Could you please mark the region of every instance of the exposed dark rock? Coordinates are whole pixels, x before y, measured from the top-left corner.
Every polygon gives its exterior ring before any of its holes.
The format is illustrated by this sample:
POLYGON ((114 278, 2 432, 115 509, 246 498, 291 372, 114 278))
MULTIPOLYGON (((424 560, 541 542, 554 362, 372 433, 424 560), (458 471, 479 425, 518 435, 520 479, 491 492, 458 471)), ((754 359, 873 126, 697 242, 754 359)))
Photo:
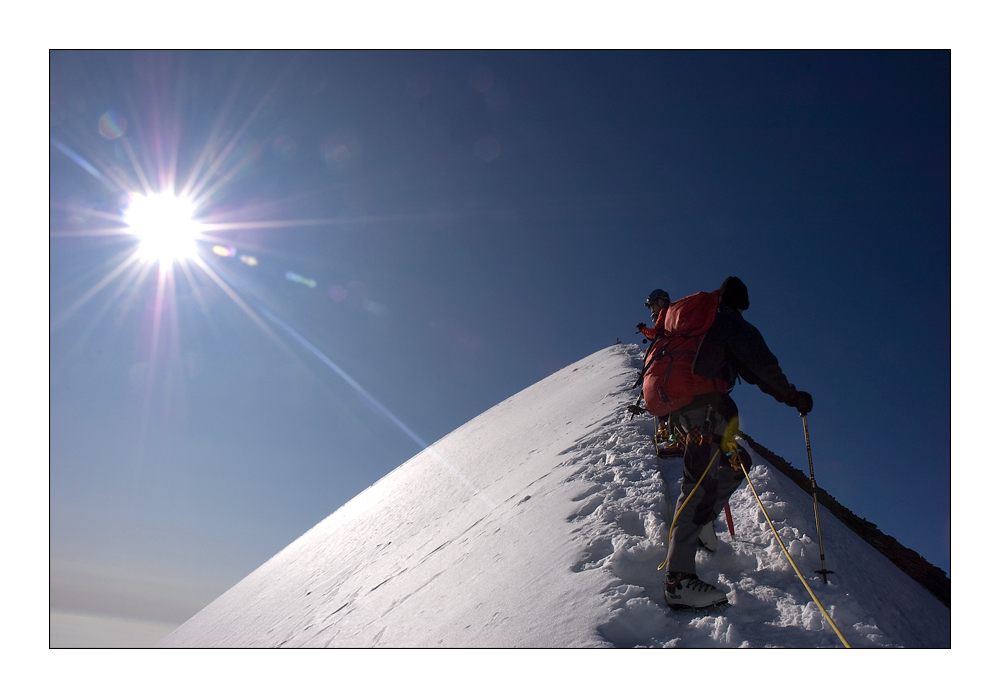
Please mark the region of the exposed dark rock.
MULTIPOLYGON (((899 543, 896 539, 881 532, 875 524, 855 515, 824 490, 817 486, 817 501, 826 508, 838 519, 861 537, 908 575, 928 590, 946 606, 950 608, 950 581, 945 572, 927 561, 921 555, 899 543)), ((812 497, 812 485, 809 476, 755 441, 746 434, 742 434, 749 445, 774 467, 800 486, 807 493, 812 497)))

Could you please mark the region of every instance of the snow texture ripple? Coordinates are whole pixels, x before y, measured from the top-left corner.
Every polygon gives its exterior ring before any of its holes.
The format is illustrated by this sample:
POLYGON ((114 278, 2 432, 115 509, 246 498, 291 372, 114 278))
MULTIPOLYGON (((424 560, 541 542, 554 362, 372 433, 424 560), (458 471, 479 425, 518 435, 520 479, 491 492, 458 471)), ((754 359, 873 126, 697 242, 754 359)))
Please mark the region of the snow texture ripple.
MULTIPOLYGON (((682 469, 680 459, 665 460, 666 486, 651 441, 652 419, 629 419, 624 407, 636 399, 632 386, 643 357, 638 345, 616 345, 587 357, 502 402, 411 459, 318 524, 167 637, 161 647, 838 647, 842 645, 789 565, 746 484, 730 498, 736 534, 732 540, 722 516, 715 525, 721 543, 716 553, 698 552, 698 575, 728 592, 730 607, 710 614, 670 611, 663 600, 661 563, 682 469)), ((811 497, 751 451, 755 465, 750 475, 786 547, 848 642, 857 648, 950 647, 950 610, 822 508, 826 566, 836 571, 827 585, 812 571, 820 567, 811 497)))

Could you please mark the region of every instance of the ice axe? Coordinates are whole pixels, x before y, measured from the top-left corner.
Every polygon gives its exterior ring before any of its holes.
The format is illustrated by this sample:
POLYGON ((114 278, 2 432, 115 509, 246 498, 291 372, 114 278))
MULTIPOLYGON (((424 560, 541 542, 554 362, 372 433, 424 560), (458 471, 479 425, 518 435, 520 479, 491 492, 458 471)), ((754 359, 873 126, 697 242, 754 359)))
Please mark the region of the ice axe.
POLYGON ((642 408, 638 406, 643 397, 643 395, 640 391, 640 395, 634 405, 628 405, 626 409, 630 414, 629 420, 633 419, 635 416, 643 414, 647 411, 642 408))

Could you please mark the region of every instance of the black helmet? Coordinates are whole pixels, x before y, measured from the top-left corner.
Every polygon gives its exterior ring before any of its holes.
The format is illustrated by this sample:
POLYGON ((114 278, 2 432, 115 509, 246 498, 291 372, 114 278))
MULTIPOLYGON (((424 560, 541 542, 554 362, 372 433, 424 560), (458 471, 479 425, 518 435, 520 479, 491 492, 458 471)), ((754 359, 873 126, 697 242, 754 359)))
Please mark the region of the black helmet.
POLYGON ((656 289, 650 293, 645 302, 645 306, 649 309, 655 300, 664 299, 669 306, 670 300, 669 294, 661 289, 656 289))

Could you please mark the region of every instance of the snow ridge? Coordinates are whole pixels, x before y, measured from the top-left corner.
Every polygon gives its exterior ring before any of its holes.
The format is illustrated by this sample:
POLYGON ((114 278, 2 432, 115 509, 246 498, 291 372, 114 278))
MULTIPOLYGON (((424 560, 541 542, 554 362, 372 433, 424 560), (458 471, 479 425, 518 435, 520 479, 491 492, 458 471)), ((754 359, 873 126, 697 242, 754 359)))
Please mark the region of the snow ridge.
MULTIPOLYGON (((730 607, 710 615, 670 612, 663 601, 661 563, 682 470, 680 459, 665 460, 666 488, 651 441, 652 418, 630 419, 624 407, 636 399, 632 384, 643 359, 640 346, 614 345, 577 362, 494 407, 401 466, 312 529, 166 638, 163 646, 482 647, 840 647, 841 643, 792 571, 748 487, 742 486, 730 500, 737 537, 732 541, 722 519, 715 524, 721 542, 717 553, 698 552, 699 576, 729 592, 730 607)), ((951 614, 940 602, 831 515, 821 510, 827 565, 836 572, 826 586, 812 570, 818 568, 818 546, 813 539, 812 498, 755 454, 751 477, 783 541, 827 611, 853 647, 949 647, 951 614)))

